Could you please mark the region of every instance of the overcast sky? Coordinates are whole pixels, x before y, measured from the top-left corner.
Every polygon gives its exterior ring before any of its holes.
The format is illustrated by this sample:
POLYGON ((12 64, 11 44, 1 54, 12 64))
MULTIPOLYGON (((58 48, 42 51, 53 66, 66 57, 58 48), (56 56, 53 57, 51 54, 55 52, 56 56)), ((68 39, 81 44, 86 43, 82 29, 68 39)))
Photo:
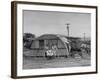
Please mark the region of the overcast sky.
POLYGON ((89 16, 92 16, 88 13, 89 14, 85 13, 74 13, 68 12, 70 13, 66 12, 56 12, 52 11, 54 12, 50 11, 34 11, 24 10, 23 13, 23 21, 24 33, 27 33, 25 32, 36 34, 34 35, 39 36, 43 34, 58 34, 67 35, 67 29, 65 24, 70 23, 70 27, 69 25, 70 29, 69 27, 70 33, 69 31, 70 36, 79 37, 83 37, 83 33, 87 34, 86 35, 86 37, 90 37, 91 33, 91 17, 89 16))

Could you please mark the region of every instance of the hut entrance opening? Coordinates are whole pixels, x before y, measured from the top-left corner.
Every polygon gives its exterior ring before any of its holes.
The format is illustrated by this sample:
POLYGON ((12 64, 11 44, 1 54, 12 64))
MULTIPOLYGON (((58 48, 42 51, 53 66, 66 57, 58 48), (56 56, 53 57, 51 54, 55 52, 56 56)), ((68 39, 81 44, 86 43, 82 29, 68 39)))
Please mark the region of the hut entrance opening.
POLYGON ((40 49, 44 49, 44 40, 39 40, 39 47, 40 49))

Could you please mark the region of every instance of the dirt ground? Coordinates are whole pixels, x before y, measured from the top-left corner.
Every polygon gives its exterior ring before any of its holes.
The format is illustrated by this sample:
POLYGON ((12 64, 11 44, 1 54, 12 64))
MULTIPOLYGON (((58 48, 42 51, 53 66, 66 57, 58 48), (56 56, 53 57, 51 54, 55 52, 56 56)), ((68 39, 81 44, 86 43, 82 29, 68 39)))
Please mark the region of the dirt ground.
POLYGON ((84 59, 83 57, 82 59, 79 55, 75 55, 75 57, 74 58, 70 57, 67 58, 63 57, 56 57, 52 59, 48 60, 44 57, 25 57, 24 55, 23 62, 23 69, 34 69, 49 68, 55 68, 70 67, 77 67, 90 66, 91 64, 91 60, 89 55, 85 55, 84 59))

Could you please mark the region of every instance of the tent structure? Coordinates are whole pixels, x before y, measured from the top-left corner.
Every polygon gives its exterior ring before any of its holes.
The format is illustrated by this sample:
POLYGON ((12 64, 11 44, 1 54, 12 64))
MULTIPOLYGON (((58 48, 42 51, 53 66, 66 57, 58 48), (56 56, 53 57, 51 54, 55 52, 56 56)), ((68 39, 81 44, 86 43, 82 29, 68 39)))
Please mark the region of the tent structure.
POLYGON ((66 37, 67 36, 56 34, 46 34, 42 35, 34 39, 32 43, 31 48, 33 50, 32 54, 34 55, 32 56, 45 56, 45 52, 47 49, 48 47, 49 51, 52 47, 52 46, 56 46, 57 48, 56 52, 56 56, 68 56, 71 48, 69 41, 66 37))

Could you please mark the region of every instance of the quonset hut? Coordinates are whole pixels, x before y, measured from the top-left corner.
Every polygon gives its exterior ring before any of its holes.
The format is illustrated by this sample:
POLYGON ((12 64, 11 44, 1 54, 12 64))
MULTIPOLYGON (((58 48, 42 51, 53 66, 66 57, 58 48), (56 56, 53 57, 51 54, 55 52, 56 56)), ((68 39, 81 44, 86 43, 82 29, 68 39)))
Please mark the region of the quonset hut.
POLYGON ((55 34, 43 34, 45 35, 41 35, 41 36, 34 39, 31 46, 32 51, 33 49, 32 56, 45 56, 46 47, 48 47, 50 50, 54 44, 57 48, 56 52, 56 56, 65 56, 69 55, 69 52, 71 47, 69 41, 66 37, 67 36, 55 34))

